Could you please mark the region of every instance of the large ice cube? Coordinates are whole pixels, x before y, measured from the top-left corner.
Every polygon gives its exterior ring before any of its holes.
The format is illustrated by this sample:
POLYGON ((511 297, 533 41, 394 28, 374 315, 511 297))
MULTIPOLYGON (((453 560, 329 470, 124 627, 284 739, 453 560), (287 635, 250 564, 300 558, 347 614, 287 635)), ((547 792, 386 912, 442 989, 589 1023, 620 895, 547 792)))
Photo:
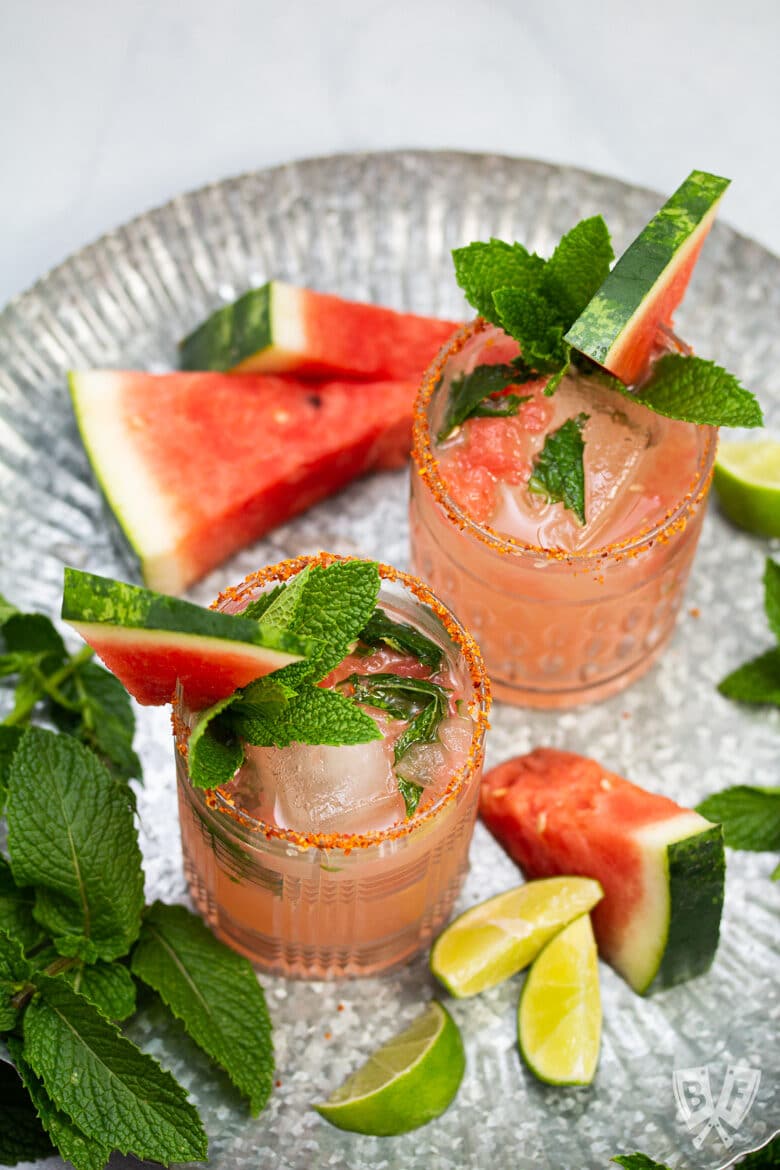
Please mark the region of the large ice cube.
POLYGON ((256 793, 256 815, 277 825, 304 833, 314 832, 351 834, 386 828, 404 818, 404 808, 392 767, 392 744, 386 739, 363 744, 339 746, 293 744, 284 749, 248 747, 245 767, 254 773, 253 787, 256 793))

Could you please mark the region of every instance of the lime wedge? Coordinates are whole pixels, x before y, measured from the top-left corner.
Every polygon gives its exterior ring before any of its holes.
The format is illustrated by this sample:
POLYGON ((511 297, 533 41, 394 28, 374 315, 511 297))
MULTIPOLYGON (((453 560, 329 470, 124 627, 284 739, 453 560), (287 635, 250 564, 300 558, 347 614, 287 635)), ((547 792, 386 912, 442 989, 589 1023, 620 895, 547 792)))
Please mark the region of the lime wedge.
POLYGON ((772 537, 780 536, 780 442, 769 437, 753 441, 721 442, 716 463, 714 482, 724 512, 734 523, 755 534, 772 537))
POLYGON ((528 965, 555 934, 575 918, 589 911, 604 895, 598 881, 581 877, 563 876, 529 882, 493 897, 460 915, 437 939, 431 953, 430 966, 433 973, 456 998, 474 995, 507 979, 528 965))
POLYGON ((452 1018, 441 1004, 433 1001, 410 1026, 379 1049, 324 1102, 313 1106, 325 1119, 341 1129, 379 1136, 392 1136, 418 1128, 443 1113, 455 1097, 465 1069, 465 1055, 460 1034, 452 1018))
POLYGON ((588 914, 578 918, 558 934, 541 953, 531 968, 523 989, 518 1010, 518 1040, 521 1052, 531 1070, 540 1080, 557 1085, 589 1085, 594 1076, 599 1054, 601 1029, 601 1009, 596 944, 588 914))

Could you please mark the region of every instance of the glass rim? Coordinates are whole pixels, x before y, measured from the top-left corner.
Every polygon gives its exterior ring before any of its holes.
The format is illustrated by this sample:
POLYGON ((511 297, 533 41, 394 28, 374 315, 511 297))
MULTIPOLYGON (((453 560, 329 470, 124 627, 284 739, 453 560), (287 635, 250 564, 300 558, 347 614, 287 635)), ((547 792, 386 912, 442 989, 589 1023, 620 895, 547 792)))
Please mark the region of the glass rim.
MULTIPOLYGON (((232 798, 221 787, 207 790, 195 787, 187 774, 190 791, 204 801, 212 811, 224 814, 228 823, 232 822, 247 832, 284 845, 294 845, 302 849, 337 850, 347 855, 357 850, 408 837, 422 826, 431 822, 466 786, 484 760, 484 740, 491 703, 490 681, 477 643, 448 607, 419 578, 381 562, 376 562, 382 580, 400 584, 420 603, 431 609, 466 663, 474 694, 472 702, 476 710, 470 713, 474 724, 468 756, 464 764, 453 772, 446 786, 431 804, 423 804, 412 816, 384 829, 352 834, 301 832, 260 821, 237 807, 232 798)), ((326 566, 338 561, 371 560, 367 558, 321 552, 290 558, 251 573, 238 585, 225 588, 209 607, 217 610, 231 602, 240 601, 259 586, 287 581, 308 565, 326 566)), ((176 749, 186 763, 190 727, 182 714, 183 700, 177 693, 173 716, 176 749)))
POLYGON ((412 457, 417 473, 439 506, 457 528, 469 532, 497 553, 521 559, 544 560, 550 564, 575 565, 578 570, 601 569, 605 564, 636 556, 652 547, 656 540, 666 541, 685 528, 688 520, 706 498, 713 475, 717 451, 718 427, 690 423, 705 433, 705 446, 698 459, 696 473, 688 490, 655 524, 629 537, 591 549, 567 550, 560 547, 545 548, 502 533, 486 524, 480 524, 454 501, 439 471, 439 462, 434 453, 430 427, 429 408, 447 362, 461 351, 472 337, 495 326, 481 317, 477 317, 461 327, 444 346, 424 375, 414 406, 412 457))

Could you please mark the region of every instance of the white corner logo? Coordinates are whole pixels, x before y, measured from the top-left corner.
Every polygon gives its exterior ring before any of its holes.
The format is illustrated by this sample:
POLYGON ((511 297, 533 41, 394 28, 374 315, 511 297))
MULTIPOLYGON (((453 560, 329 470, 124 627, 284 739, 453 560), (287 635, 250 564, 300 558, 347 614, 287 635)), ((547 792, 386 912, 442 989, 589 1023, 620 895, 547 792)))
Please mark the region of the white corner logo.
POLYGON ((761 1071, 748 1066, 729 1064, 724 1081, 716 1100, 713 1096, 708 1066, 674 1070, 673 1076, 673 1089, 678 1108, 690 1131, 694 1133, 693 1145, 700 1149, 714 1128, 727 1150, 733 1143, 735 1134, 747 1115, 755 1099, 761 1079, 761 1071))

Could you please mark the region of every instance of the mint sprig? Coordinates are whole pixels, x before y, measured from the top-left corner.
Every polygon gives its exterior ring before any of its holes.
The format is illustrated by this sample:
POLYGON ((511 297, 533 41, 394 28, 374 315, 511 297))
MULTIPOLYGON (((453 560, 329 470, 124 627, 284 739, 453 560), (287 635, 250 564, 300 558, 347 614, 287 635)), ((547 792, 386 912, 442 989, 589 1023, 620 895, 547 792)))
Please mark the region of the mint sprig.
POLYGON ((780 564, 767 557, 763 576, 764 592, 764 606, 770 628, 777 641, 777 645, 739 667, 724 678, 718 685, 719 692, 729 699, 750 704, 780 705, 780 564))
POLYGON ((718 426, 757 427, 763 424, 762 412, 754 395, 740 384, 737 378, 715 363, 692 355, 668 354, 655 361, 648 379, 627 396, 657 413, 673 419, 704 425, 718 426))
POLYGON ((437 644, 412 625, 391 619, 383 609, 377 607, 359 634, 359 641, 369 647, 375 647, 383 644, 403 654, 411 655, 435 673, 441 668, 444 653, 437 644))
POLYGON ((575 514, 580 524, 585 524, 585 481, 583 461, 585 445, 582 436, 582 430, 589 416, 581 412, 577 417, 569 419, 559 428, 547 436, 543 448, 535 458, 533 470, 528 482, 528 491, 543 495, 549 502, 560 502, 575 514))
POLYGON ((471 417, 510 417, 517 414, 519 407, 530 397, 503 393, 511 386, 522 385, 538 377, 535 372, 520 359, 516 362, 477 366, 473 371, 453 379, 446 402, 444 414, 437 438, 439 442, 444 441, 454 429, 471 417))

